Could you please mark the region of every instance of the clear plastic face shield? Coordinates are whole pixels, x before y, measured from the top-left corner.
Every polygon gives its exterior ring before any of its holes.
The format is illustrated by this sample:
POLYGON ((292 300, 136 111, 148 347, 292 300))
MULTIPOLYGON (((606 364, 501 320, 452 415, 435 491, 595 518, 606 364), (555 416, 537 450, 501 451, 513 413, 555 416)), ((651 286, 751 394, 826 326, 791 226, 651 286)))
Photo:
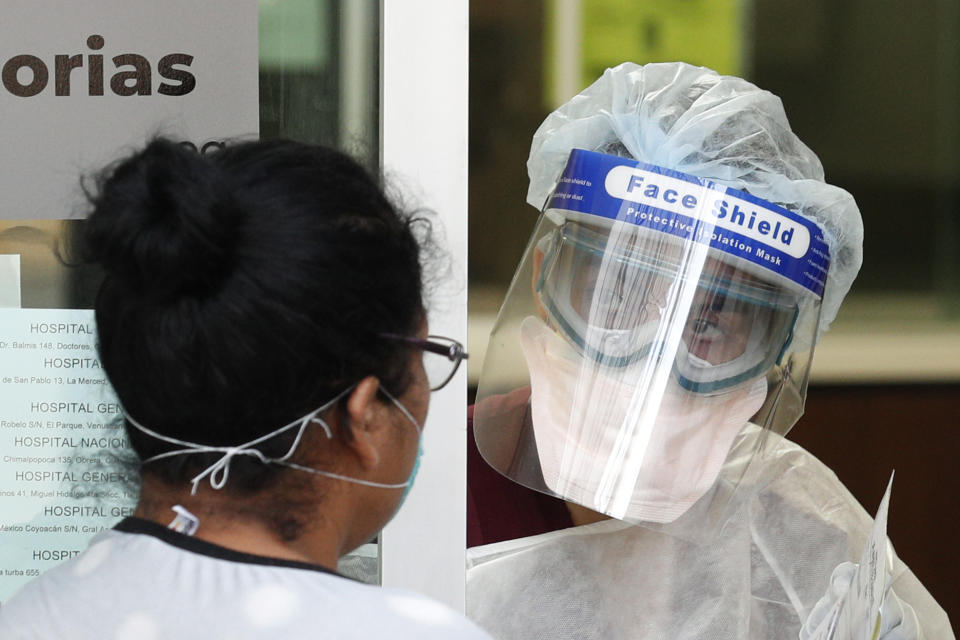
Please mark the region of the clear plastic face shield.
POLYGON ((751 459, 762 447, 764 433, 785 433, 801 414, 823 283, 814 276, 827 273, 828 250, 816 225, 771 203, 693 177, 619 157, 575 150, 537 225, 494 328, 487 351, 474 416, 475 435, 480 452, 493 467, 516 482, 624 521, 652 524, 673 523, 696 505, 712 513, 721 513, 751 459))

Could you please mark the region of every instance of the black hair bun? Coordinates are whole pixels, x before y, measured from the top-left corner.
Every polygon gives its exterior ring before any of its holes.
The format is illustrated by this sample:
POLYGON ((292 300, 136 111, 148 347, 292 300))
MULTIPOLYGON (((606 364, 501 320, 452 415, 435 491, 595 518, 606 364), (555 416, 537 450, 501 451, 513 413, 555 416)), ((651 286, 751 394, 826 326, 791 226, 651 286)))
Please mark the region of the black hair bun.
POLYGON ((139 152, 107 168, 96 181, 96 190, 89 195, 93 209, 85 225, 84 250, 88 260, 99 263, 112 276, 134 288, 162 298, 207 293, 221 285, 232 269, 243 212, 233 198, 227 175, 220 170, 212 156, 203 156, 182 145, 158 139, 139 152))

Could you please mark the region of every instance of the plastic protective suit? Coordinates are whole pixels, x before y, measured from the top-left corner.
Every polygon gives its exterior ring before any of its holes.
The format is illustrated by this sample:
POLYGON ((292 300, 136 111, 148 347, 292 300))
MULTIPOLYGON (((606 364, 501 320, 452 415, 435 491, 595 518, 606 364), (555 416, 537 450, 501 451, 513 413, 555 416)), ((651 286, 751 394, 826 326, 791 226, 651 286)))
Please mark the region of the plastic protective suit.
MULTIPOLYGON (((611 520, 468 549, 467 615, 498 639, 604 639, 749 640, 795 639, 818 601, 827 591, 831 573, 842 561, 857 561, 873 520, 826 466, 795 444, 782 438, 769 456, 738 484, 736 506, 721 533, 706 546, 686 539, 686 523, 703 517, 696 506, 685 514, 674 536, 669 526, 658 530, 611 520)), ((954 638, 946 615, 909 569, 896 558, 892 575, 892 588, 900 600, 910 606, 901 634, 882 636, 891 640, 914 638, 954 638)), ((723 471, 735 477, 750 456, 739 453, 751 450, 745 433, 723 471)), ((722 476, 714 490, 730 490, 722 476)))
POLYGON ((862 222, 851 195, 826 183, 819 160, 790 130, 778 98, 740 79, 683 64, 619 65, 547 118, 534 137, 528 168, 531 180, 528 203, 543 210, 493 330, 480 381, 473 425, 478 451, 490 466, 519 485, 613 519, 470 549, 468 562, 467 613, 498 638, 708 638, 721 640, 799 637, 837 640, 953 638, 945 613, 890 550, 882 608, 868 613, 870 621, 843 638, 829 634, 831 605, 843 600, 873 522, 828 468, 783 437, 801 415, 813 346, 832 321, 862 262, 862 222))

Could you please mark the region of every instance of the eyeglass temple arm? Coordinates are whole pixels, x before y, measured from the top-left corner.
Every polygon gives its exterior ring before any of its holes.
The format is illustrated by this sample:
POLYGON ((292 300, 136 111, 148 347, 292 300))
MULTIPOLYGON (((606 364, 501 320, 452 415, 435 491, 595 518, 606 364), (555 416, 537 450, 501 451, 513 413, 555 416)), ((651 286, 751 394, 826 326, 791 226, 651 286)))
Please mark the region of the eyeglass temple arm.
POLYGON ((404 342, 430 352, 447 357, 451 361, 463 360, 468 359, 469 355, 460 343, 454 340, 447 338, 452 341, 452 344, 448 345, 438 343, 418 338, 393 334, 383 333, 380 337, 404 342))

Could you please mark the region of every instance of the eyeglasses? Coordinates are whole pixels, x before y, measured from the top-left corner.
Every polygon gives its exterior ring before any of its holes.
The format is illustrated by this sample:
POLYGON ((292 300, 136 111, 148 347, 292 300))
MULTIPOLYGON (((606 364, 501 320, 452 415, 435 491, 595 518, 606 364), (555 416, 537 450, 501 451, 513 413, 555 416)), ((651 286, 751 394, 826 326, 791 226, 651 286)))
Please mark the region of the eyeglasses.
POLYGON ((461 343, 453 339, 441 336, 431 335, 424 339, 392 334, 379 334, 381 338, 403 342, 412 347, 423 351, 423 362, 430 387, 430 391, 436 391, 444 387, 453 378, 462 360, 468 359, 468 354, 461 343))

